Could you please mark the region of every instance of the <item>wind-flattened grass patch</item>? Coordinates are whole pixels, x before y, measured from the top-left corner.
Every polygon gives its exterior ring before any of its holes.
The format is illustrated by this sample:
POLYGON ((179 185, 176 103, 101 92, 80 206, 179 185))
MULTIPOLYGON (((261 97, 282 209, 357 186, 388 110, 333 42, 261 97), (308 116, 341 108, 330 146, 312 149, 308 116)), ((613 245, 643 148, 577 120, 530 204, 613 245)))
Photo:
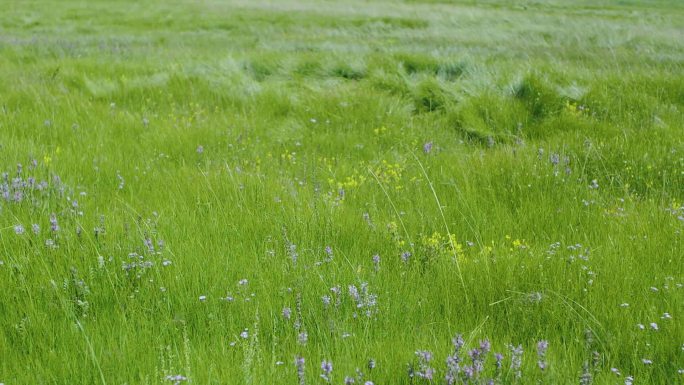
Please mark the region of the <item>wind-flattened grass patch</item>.
POLYGON ((347 61, 341 60, 332 65, 332 67, 329 71, 330 75, 350 80, 358 80, 363 79, 366 75, 366 70, 364 66, 360 63, 351 63, 347 61))
POLYGON ((373 87, 379 90, 388 92, 394 95, 408 95, 411 91, 410 86, 407 82, 404 76, 394 71, 375 71, 369 79, 373 87))
POLYGON ((270 76, 271 76, 279 72, 280 64, 275 57, 266 57, 262 55, 258 57, 247 60, 243 63, 243 67, 244 71, 257 81, 261 82, 270 76))
POLYGON ((414 87, 413 96, 416 111, 421 112, 430 112, 440 110, 445 110, 450 104, 455 103, 455 100, 451 94, 434 78, 428 78, 421 81, 414 87))
POLYGON ((540 119, 546 117, 554 113, 558 113, 563 108, 563 101, 559 94, 555 89, 536 74, 529 74, 513 85, 513 96, 524 104, 530 113, 531 118, 540 119))
POLYGON ((501 94, 490 92, 481 95, 469 97, 458 109, 450 113, 447 120, 454 128, 468 139, 481 144, 486 144, 492 141, 501 142, 509 142, 518 129, 518 123, 526 120, 527 112, 519 103, 515 103, 501 94))
POLYGON ((440 59, 424 54, 419 54, 401 53, 394 56, 399 65, 408 75, 425 74, 437 76, 448 81, 452 81, 462 76, 465 71, 467 65, 463 62, 444 58, 440 59))
POLYGON ((589 109, 581 102, 562 95, 557 86, 544 81, 541 77, 533 74, 524 77, 513 85, 510 90, 495 89, 486 91, 478 95, 469 95, 448 117, 449 123, 468 138, 482 143, 501 142, 509 142, 514 139, 544 139, 558 132, 587 130, 594 122, 589 109))
POLYGON ((425 20, 421 19, 400 17, 377 17, 362 20, 358 20, 355 24, 363 26, 370 25, 379 25, 386 26, 391 28, 404 29, 424 29, 429 26, 429 22, 425 20))

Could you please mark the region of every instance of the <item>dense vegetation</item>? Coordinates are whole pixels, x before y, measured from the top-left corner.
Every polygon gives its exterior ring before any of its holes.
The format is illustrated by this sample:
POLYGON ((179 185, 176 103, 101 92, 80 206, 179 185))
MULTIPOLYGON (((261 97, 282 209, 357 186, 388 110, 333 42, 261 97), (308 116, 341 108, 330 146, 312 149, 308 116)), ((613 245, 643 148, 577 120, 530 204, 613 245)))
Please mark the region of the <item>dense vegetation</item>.
POLYGON ((385 384, 460 383, 631 384, 676 384, 684 380, 684 46, 684 6, 676 1, 485 1, 245 1, 190 0, 142 1, 8 1, 0 14, 0 172, 0 360, 0 384, 267 384, 364 383, 385 384))

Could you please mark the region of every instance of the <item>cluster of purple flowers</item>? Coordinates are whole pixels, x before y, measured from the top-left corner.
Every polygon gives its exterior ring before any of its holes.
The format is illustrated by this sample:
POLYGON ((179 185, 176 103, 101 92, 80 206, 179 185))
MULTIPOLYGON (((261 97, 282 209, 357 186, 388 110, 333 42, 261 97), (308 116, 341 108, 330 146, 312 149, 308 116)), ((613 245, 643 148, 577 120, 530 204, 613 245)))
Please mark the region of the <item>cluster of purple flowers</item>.
MULTIPOLYGON (((494 362, 493 369, 488 369, 487 359, 492 351, 491 341, 485 339, 481 341, 463 357, 465 343, 463 336, 459 334, 452 339, 453 352, 446 357, 446 369, 444 378, 447 385, 462 384, 493 384, 502 383, 504 354, 498 353, 493 353, 494 362), (485 374, 493 372, 493 377, 485 374), (464 360, 469 360, 470 364, 466 364, 464 360)), ((431 364, 433 357, 432 352, 425 350, 420 350, 415 352, 418 359, 417 365, 409 364, 409 377, 413 379, 421 379, 431 383, 436 377, 436 371, 431 364)), ((510 350, 510 373, 517 382, 522 376, 521 372, 523 352, 522 345, 508 345, 510 350)), ((543 374, 547 366, 546 357, 549 344, 545 339, 537 343, 538 365, 543 374)))
MULTIPOLYGON (((360 285, 360 289, 353 284, 348 286, 349 294, 355 303, 357 309, 362 310, 366 316, 370 318, 374 314, 377 312, 377 295, 369 292, 367 282, 362 282, 360 285)), ((354 313, 354 318, 358 314, 354 313)))
MULTIPOLYGON (((2 173, 2 178, 0 184, 0 198, 6 202, 17 204, 31 198, 36 198, 37 193, 48 194, 52 191, 57 192, 58 196, 62 196, 65 188, 58 176, 53 176, 53 184, 51 185, 45 180, 38 182, 34 176, 25 176, 23 166, 18 163, 16 173, 14 177, 10 177, 10 174, 6 172, 2 173)), ((33 170, 38 163, 33 159, 30 169, 33 170)))

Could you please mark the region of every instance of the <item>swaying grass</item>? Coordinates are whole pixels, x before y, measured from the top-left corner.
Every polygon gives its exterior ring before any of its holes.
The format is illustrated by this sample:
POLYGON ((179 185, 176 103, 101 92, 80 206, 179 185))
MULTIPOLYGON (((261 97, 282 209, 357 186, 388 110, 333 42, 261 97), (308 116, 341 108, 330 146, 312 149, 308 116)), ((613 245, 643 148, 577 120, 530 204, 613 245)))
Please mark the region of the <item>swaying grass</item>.
POLYGON ((330 383, 419 384, 427 383, 510 384, 631 384, 675 384, 684 381, 684 76, 684 7, 677 1, 348 1, 38 1, 9 1, 0 16, 0 184, 0 384, 303 384, 330 383))

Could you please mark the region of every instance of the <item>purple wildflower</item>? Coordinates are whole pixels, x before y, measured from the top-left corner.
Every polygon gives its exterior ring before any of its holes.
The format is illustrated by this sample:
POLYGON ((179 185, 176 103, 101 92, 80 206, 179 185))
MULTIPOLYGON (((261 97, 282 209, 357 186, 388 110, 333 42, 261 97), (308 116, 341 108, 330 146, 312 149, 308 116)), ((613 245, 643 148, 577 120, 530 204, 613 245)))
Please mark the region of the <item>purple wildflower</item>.
POLYGON ((322 372, 321 376, 325 381, 329 383, 331 382, 330 375, 333 369, 332 363, 329 361, 323 360, 321 364, 321 368, 322 372))
POLYGON ((282 311, 282 315, 284 319, 289 320, 290 320, 291 316, 291 308, 287 307, 284 307, 282 311))
POLYGON ((204 147, 202 145, 198 145, 197 149, 196 147, 196 151, 198 154, 202 154, 204 151, 204 147))
POLYGON ((431 141, 427 142, 423 145, 423 150, 425 154, 429 154, 432 150, 433 146, 433 142, 431 141))
POLYGON ((299 344, 304 345, 306 345, 308 341, 308 334, 305 332, 301 332, 298 336, 298 340, 299 344))
POLYGON ((522 360, 523 350, 522 345, 514 346, 509 344, 509 348, 511 352, 511 364, 510 369, 514 372, 515 378, 520 379, 522 374, 521 372, 522 360))
POLYGON ((297 264, 298 254, 296 248, 298 247, 294 244, 289 244, 287 250, 290 257, 293 263, 293 265, 296 265, 297 264))
POLYGON ((376 254, 375 256, 374 254, 372 258, 373 262, 375 271, 378 272, 380 268, 380 256, 376 254))
POLYGON ((32 224, 32 230, 35 235, 36 233, 36 235, 40 233, 40 226, 37 224, 32 224))
POLYGON ((359 292, 356 286, 354 285, 349 285, 348 287, 349 295, 353 298, 355 302, 360 303, 361 299, 359 292))
POLYGON ((52 213, 49 220, 52 233, 53 232, 58 232, 60 229, 57 219, 56 214, 52 213))
POLYGON ((346 376, 344 380, 344 385, 351 385, 355 383, 355 381, 353 377, 346 376))
POLYGON ((408 251, 404 251, 401 255, 401 258, 403 262, 407 263, 412 254, 408 251))
POLYGON ((491 344, 489 340, 486 339, 480 342, 480 349, 483 354, 488 354, 491 349, 491 344))
POLYGON ((326 246, 325 248, 325 252, 327 256, 325 261, 327 262, 331 262, 333 259, 333 251, 331 246, 326 246))
POLYGON ((22 235, 25 233, 25 229, 23 225, 19 224, 14 226, 14 230, 17 235, 22 235))
POLYGON ((304 371, 305 369, 305 360, 302 356, 297 356, 295 359, 295 363, 297 370, 297 374, 299 381, 299 385, 304 385, 305 383, 304 371))
POLYGON ((504 357, 503 354, 499 353, 495 353, 494 355, 495 359, 495 364, 498 370, 499 369, 502 367, 502 362, 504 357))
POLYGON ((548 341, 544 340, 540 340, 537 345, 538 365, 540 369, 540 370, 544 371, 547 365, 546 360, 546 354, 548 347, 548 341))
POLYGON ((426 351, 416 351, 416 355, 418 356, 419 360, 419 371, 415 373, 418 377, 431 381, 434 376, 434 369, 430 367, 429 363, 432 359, 433 355, 430 351, 424 350, 426 351))

